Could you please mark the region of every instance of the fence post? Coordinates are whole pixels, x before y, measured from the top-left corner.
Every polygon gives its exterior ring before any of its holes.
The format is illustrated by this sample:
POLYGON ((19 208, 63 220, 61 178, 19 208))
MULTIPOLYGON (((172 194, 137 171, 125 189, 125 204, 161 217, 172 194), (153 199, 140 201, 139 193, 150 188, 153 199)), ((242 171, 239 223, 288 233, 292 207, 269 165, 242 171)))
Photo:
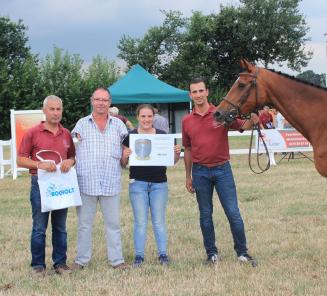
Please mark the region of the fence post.
POLYGON ((10 170, 8 171, 12 171, 12 161, 10 156, 10 159, 5 159, 4 155, 4 151, 3 147, 10 147, 10 153, 12 153, 11 150, 11 140, 6 141, 0 140, 0 179, 3 179, 5 175, 5 165, 10 165, 10 170))

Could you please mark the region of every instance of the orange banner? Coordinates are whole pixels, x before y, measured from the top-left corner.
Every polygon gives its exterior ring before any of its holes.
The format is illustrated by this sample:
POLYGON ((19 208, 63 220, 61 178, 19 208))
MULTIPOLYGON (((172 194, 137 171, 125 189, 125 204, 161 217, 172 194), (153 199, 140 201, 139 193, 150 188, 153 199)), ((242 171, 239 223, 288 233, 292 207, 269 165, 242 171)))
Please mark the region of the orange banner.
POLYGON ((41 121, 44 120, 44 114, 42 113, 26 113, 24 114, 15 114, 15 122, 16 142, 16 151, 20 150, 19 149, 20 144, 25 133, 28 129, 37 124, 41 121))

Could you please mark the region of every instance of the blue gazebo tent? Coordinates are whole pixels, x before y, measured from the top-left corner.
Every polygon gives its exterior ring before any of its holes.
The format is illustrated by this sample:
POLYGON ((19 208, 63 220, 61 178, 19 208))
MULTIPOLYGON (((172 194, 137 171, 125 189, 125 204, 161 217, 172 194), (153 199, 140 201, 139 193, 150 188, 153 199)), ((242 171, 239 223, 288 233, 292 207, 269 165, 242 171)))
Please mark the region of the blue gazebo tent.
MULTIPOLYGON (((167 105, 166 110, 168 119, 172 128, 172 132, 176 132, 176 117, 180 120, 181 115, 178 109, 182 110, 183 115, 188 112, 190 101, 188 91, 182 90, 168 84, 158 79, 144 69, 140 65, 136 64, 120 79, 108 88, 112 97, 112 105, 127 104, 139 104, 143 103, 160 104, 161 111, 163 111, 167 105)), ((179 129, 179 123, 177 129, 179 129)))
POLYGON ((178 89, 158 79, 144 69, 140 65, 136 64, 123 77, 111 86, 109 88, 112 98, 112 102, 114 105, 119 104, 146 103, 167 103, 190 102, 188 91, 178 89))

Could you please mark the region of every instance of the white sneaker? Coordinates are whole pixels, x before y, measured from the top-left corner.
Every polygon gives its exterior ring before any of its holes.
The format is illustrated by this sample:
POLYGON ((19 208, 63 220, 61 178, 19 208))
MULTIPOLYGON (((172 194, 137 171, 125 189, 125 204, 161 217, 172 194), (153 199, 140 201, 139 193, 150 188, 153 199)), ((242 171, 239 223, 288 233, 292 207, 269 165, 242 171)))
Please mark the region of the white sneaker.
POLYGON ((218 255, 216 254, 215 254, 208 256, 208 257, 206 261, 207 264, 214 264, 218 263, 219 259, 218 255))
POLYGON ((255 259, 250 256, 250 255, 246 253, 247 254, 245 254, 238 256, 238 260, 242 263, 249 263, 254 267, 258 266, 257 265, 257 263, 255 259))

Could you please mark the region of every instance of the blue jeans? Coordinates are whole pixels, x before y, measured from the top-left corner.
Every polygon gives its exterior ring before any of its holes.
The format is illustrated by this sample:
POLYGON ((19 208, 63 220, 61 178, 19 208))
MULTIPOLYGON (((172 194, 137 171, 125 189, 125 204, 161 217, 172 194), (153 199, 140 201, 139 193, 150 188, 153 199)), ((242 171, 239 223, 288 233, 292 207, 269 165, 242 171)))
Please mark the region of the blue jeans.
POLYGON ((230 226, 234 242, 234 248, 238 256, 247 253, 246 240, 243 221, 238 206, 236 189, 232 171, 229 161, 223 165, 212 167, 208 167, 196 164, 193 164, 192 171, 192 178, 200 213, 200 225, 203 237, 204 245, 208 256, 219 253, 215 244, 215 232, 212 218, 213 208, 212 198, 213 194, 213 189, 215 188, 221 204, 228 219, 230 226))
POLYGON ((148 213, 150 208, 153 228, 158 250, 158 255, 166 254, 167 250, 167 230, 165 218, 166 214, 166 207, 168 199, 168 187, 167 182, 159 183, 154 183, 134 180, 134 182, 129 184, 129 193, 134 215, 134 239, 135 255, 144 257, 145 249, 146 237, 148 218, 148 213))
MULTIPOLYGON (((32 260, 31 265, 33 268, 38 267, 46 267, 45 260, 46 234, 47 225, 48 225, 49 212, 41 213, 41 200, 39 186, 37 180, 37 176, 31 176, 31 186, 30 199, 32 210, 32 214, 33 224, 31 238, 31 248, 32 260)), ((55 266, 59 264, 65 264, 67 259, 66 255, 67 247, 67 236, 66 227, 67 209, 63 209, 59 210, 51 211, 52 237, 52 244, 53 248, 52 257, 55 266)))

